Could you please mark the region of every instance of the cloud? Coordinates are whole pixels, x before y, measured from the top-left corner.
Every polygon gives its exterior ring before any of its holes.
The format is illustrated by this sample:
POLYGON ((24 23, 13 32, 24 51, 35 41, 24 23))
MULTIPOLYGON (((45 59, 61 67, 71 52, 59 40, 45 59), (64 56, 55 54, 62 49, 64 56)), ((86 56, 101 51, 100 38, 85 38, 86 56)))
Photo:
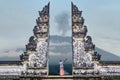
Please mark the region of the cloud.
POLYGON ((52 56, 59 56, 63 54, 61 53, 59 53, 49 52, 49 55, 52 56))
POLYGON ((51 42, 50 45, 53 46, 60 46, 71 45, 71 44, 67 42, 55 43, 51 42))
POLYGON ((58 52, 51 52, 50 50, 49 55, 49 60, 50 64, 55 64, 59 63, 59 60, 63 60, 67 58, 67 63, 71 63, 72 61, 72 53, 70 54, 66 54, 58 52))
POLYGON ((22 50, 18 51, 14 50, 7 50, 9 51, 0 52, 1 53, 2 53, 0 56, 1 57, 17 57, 24 52, 22 50))
POLYGON ((54 19, 56 24, 57 24, 57 30, 60 31, 61 35, 64 36, 66 35, 67 31, 71 30, 70 29, 69 21, 70 19, 70 15, 66 12, 62 12, 62 13, 54 17, 56 18, 54 19))
POLYGON ((14 48, 14 50, 18 48, 25 48, 25 46, 28 42, 29 41, 22 38, 21 40, 21 38, 13 39, 6 38, 2 38, 1 40, 0 38, 0 51, 13 50, 14 48))

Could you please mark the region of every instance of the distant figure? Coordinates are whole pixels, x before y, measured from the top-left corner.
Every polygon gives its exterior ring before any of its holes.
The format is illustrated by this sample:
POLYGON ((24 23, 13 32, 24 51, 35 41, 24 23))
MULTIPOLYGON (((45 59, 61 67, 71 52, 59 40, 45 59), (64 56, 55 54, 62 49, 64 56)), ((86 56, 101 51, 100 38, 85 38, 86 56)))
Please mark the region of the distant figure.
POLYGON ((63 60, 60 60, 59 64, 60 66, 60 76, 63 76, 65 74, 64 67, 64 63, 67 59, 63 60))

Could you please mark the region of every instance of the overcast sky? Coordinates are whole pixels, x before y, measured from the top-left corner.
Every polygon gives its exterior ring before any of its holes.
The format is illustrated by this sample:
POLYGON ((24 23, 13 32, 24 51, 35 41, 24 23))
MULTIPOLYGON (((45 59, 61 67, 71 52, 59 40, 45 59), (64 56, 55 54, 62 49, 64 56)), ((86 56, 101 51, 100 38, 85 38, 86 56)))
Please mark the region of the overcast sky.
MULTIPOLYGON (((71 1, 78 6, 79 9, 83 11, 82 15, 85 19, 85 25, 87 25, 88 31, 88 35, 91 35, 93 39, 93 43, 97 45, 96 46, 100 48, 113 53, 120 56, 120 12, 120 0, 4 0, 0 0, 0 51, 2 51, 8 49, 16 48, 21 47, 25 47, 25 44, 27 44, 29 37, 33 35, 33 33, 32 31, 34 27, 36 24, 35 20, 38 16, 38 11, 40 10, 50 1, 50 35, 63 35, 61 31, 60 32, 56 21, 57 18, 56 17, 60 18, 59 16, 66 14, 67 15, 69 20, 66 32, 64 36, 71 36, 71 25, 70 21, 71 9, 71 1)), ((62 25, 61 28, 63 27, 62 25)))

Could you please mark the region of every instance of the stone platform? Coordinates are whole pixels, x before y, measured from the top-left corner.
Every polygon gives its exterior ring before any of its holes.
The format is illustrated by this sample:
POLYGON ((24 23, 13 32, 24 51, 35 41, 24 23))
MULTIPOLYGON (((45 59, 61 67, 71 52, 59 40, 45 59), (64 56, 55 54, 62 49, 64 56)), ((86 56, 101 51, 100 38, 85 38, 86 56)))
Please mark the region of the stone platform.
POLYGON ((103 76, 99 75, 89 76, 86 75, 82 76, 75 76, 69 75, 63 76, 55 75, 51 75, 49 76, 33 76, 35 77, 29 76, 24 76, 26 77, 22 76, 21 76, 20 80, 110 80, 115 79, 119 80, 120 78, 120 76, 103 76))
POLYGON ((100 80, 102 79, 98 76, 94 77, 96 76, 90 76, 92 77, 88 76, 79 76, 73 77, 72 75, 62 76, 56 75, 52 75, 50 76, 43 76, 39 77, 41 76, 31 77, 31 79, 28 75, 28 77, 21 77, 20 80, 100 80))

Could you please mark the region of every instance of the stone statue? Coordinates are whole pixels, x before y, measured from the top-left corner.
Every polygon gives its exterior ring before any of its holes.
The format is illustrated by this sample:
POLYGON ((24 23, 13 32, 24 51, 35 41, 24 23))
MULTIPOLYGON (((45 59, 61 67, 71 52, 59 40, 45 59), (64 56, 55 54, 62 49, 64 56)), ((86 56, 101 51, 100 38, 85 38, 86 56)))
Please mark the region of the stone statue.
POLYGON ((37 45, 34 39, 34 36, 32 36, 29 38, 29 42, 26 46, 26 50, 36 51, 36 47, 37 45))

